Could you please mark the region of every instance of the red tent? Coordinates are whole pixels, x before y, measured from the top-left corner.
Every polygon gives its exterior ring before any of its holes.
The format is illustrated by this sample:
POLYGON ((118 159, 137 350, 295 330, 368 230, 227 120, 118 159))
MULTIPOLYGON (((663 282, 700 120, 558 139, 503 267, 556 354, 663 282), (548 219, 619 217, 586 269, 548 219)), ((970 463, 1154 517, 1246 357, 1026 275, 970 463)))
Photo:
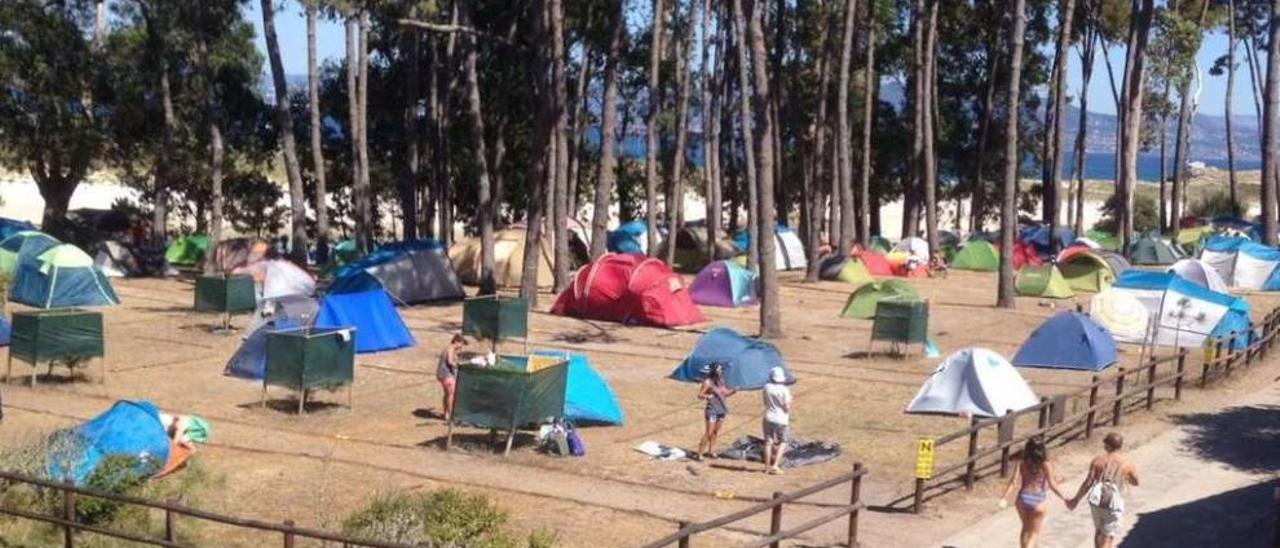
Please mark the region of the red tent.
POLYGON ((884 256, 873 251, 865 250, 854 252, 853 257, 862 262, 869 274, 873 276, 894 276, 894 270, 892 266, 884 256))
POLYGON ((1056 260, 1059 263, 1064 263, 1068 259, 1073 256, 1080 253, 1088 252, 1091 250, 1087 245, 1079 244, 1074 244, 1063 249, 1059 254, 1056 260))
POLYGON ((1039 266, 1043 264, 1043 260, 1033 246, 1024 242, 1015 242, 1013 260, 1015 270, 1020 269, 1025 266, 1039 266))
POLYGON ((686 325, 702 322, 704 318, 679 277, 662 261, 638 255, 610 253, 583 267, 576 273, 573 283, 558 296, 551 310, 553 314, 630 324, 670 327, 686 325))

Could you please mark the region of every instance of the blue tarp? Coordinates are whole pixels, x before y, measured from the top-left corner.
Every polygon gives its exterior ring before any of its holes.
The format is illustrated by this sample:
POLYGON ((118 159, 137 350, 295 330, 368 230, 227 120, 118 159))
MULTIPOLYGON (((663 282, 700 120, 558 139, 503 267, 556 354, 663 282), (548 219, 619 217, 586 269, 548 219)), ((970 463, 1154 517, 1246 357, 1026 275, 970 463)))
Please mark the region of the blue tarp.
POLYGON ((606 242, 608 251, 618 253, 644 253, 645 244, 641 241, 646 239, 647 225, 644 221, 636 220, 621 224, 616 230, 608 232, 606 242))
POLYGON ((375 352, 415 346, 415 340, 386 292, 380 289, 372 291, 343 294, 330 294, 323 299, 315 323, 315 327, 355 327, 355 348, 358 353, 375 352))
MULTIPOLYGON (((700 338, 691 352, 670 375, 671 379, 686 382, 700 382, 704 380, 712 363, 720 363, 724 365, 725 382, 728 387, 736 389, 760 389, 767 383, 771 369, 776 366, 786 368, 784 360, 776 347, 771 344, 746 337, 729 328, 717 327, 708 332, 700 338)), ((788 383, 794 382, 794 376, 787 370, 788 383)))
MULTIPOLYGON (((1048 251, 1050 247, 1050 231, 1048 225, 1033 225, 1022 229, 1017 240, 1034 245, 1039 251, 1044 252, 1048 251)), ((1058 249, 1062 249, 1071 245, 1076 239, 1076 235, 1070 228, 1063 226, 1058 226, 1056 232, 1058 243, 1058 249)))
POLYGON ((11 336, 11 326, 7 319, 0 315, 0 346, 5 346, 9 345, 11 336))
POLYGON ((30 222, 0 217, 0 242, 12 235, 24 231, 33 231, 38 229, 30 222))
POLYGON ((138 459, 138 473, 150 475, 160 471, 168 461, 170 441, 154 404, 146 401, 121 401, 115 403, 110 409, 91 420, 71 429, 57 432, 51 442, 46 468, 50 478, 55 480, 70 479, 77 485, 83 485, 103 459, 114 455, 127 455, 138 459))
POLYGON ((1053 316, 1040 325, 1023 344, 1011 362, 1014 366, 1078 370, 1099 372, 1116 362, 1117 352, 1111 334, 1081 312, 1067 311, 1053 316))
MULTIPOLYGON (((572 353, 568 355, 569 362, 567 376, 564 416, 578 424, 615 425, 623 425, 623 413, 609 384, 590 364, 586 354, 572 353)), ((534 353, 540 355, 563 357, 563 352, 539 351, 534 353)))

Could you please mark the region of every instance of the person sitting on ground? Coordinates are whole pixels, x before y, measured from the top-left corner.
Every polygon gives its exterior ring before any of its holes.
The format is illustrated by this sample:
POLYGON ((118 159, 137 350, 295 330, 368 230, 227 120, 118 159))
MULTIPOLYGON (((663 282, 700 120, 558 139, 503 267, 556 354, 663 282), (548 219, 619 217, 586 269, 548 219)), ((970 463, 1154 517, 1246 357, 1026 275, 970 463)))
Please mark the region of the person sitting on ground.
POLYGON ((445 422, 451 420, 455 400, 458 364, 458 353, 467 342, 461 334, 455 334, 450 342, 440 354, 438 358, 436 376, 443 389, 442 411, 445 422))
POLYGON ((942 254, 938 250, 934 250, 931 255, 929 263, 929 270, 928 272, 930 277, 938 277, 947 278, 948 266, 946 261, 942 254))
POLYGON ((1008 501, 1018 486, 1015 505, 1021 522, 1020 543, 1021 548, 1027 548, 1035 545, 1047 514, 1047 495, 1050 490, 1065 502, 1054 473, 1054 468, 1048 459, 1046 446, 1038 435, 1028 440, 1024 447, 1022 460, 1017 467, 1000 502, 1002 508, 1008 506, 1008 501))
POLYGON ((700 457, 712 458, 714 447, 722 425, 727 416, 728 411, 726 399, 737 392, 726 386, 724 380, 723 364, 717 363, 711 363, 707 376, 701 383, 698 394, 698 398, 706 401, 704 412, 705 424, 704 435, 699 443, 697 454, 700 457))
POLYGON ((1096 548, 1111 548, 1120 529, 1124 511, 1124 499, 1123 494, 1127 485, 1138 486, 1139 482, 1135 466, 1120 454, 1124 441, 1120 433, 1112 432, 1104 436, 1103 443, 1105 453, 1094 458, 1091 463, 1089 473, 1082 482, 1076 496, 1068 502, 1068 507, 1073 510, 1081 499, 1087 497, 1095 527, 1094 544, 1096 548))
POLYGON ((769 474, 779 474, 789 439, 789 421, 792 410, 793 398, 791 391, 786 385, 786 371, 780 367, 773 367, 770 373, 770 379, 763 389, 763 398, 765 411, 763 421, 763 435, 765 443, 763 457, 765 472, 769 474))

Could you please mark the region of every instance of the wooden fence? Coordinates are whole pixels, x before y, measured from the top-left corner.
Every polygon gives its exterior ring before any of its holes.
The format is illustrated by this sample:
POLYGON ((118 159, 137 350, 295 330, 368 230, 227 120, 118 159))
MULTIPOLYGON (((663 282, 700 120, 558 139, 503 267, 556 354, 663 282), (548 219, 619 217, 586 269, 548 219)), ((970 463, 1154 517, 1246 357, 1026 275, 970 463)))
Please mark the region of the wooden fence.
POLYGON ((335 543, 344 547, 393 548, 410 548, 401 544, 355 539, 320 531, 296 527, 293 522, 287 520, 280 524, 223 515, 199 510, 174 503, 153 501, 131 496, 105 493, 61 483, 0 471, 0 490, 7 484, 26 484, 58 492, 63 504, 60 515, 52 515, 0 505, 0 514, 49 524, 62 528, 64 548, 74 548, 78 533, 86 532, 145 545, 177 548, 185 545, 178 540, 179 519, 211 522, 278 536, 284 548, 293 548, 298 540, 309 540, 335 543), (162 511, 164 516, 164 536, 114 529, 83 523, 77 518, 77 503, 81 498, 91 498, 114 502, 122 505, 162 511))
POLYGON ((680 522, 678 530, 668 536, 644 545, 643 548, 659 548, 675 544, 682 548, 688 548, 694 535, 725 526, 767 512, 771 515, 769 536, 746 543, 743 547, 757 548, 767 546, 777 548, 783 540, 792 539, 805 532, 847 516, 848 520, 847 537, 847 546, 854 547, 857 542, 859 512, 867 506, 861 501, 861 481, 868 471, 860 463, 854 463, 852 471, 790 493, 774 492, 772 499, 734 513, 701 523, 680 522), (782 529, 784 505, 835 487, 849 482, 851 491, 849 504, 836 506, 831 512, 786 530, 782 529))
MULTIPOLYGON (((1042 399, 1037 405, 996 418, 973 418, 969 427, 935 438, 933 444, 934 450, 954 442, 967 440, 966 459, 937 469, 927 479, 917 477, 912 500, 912 511, 919 513, 927 492, 955 482, 961 482, 970 490, 984 469, 998 467, 1000 477, 1007 477, 1014 448, 1032 437, 1041 436, 1046 442, 1072 435, 1081 435, 1087 440, 1100 425, 1121 426, 1125 412, 1135 409, 1152 409, 1158 388, 1172 385, 1173 399, 1180 401, 1185 384, 1197 373, 1186 368, 1188 350, 1182 349, 1177 354, 1158 359, 1154 356, 1133 370, 1118 366, 1116 375, 1106 378, 1095 374, 1090 384, 1075 392, 1042 399), (1018 418, 1036 416, 1036 428, 1020 433, 1016 431, 1018 418), (995 442, 984 447, 980 444, 982 432, 994 431, 995 442), (1085 406, 1067 415, 1067 403, 1073 401, 1088 401, 1085 406)), ((1236 332, 1213 341, 1212 352, 1206 352, 1199 371, 1197 385, 1202 388, 1218 378, 1229 377, 1234 369, 1250 366, 1265 357, 1274 345, 1280 322, 1280 307, 1268 313, 1262 323, 1245 332, 1236 332), (1243 350, 1236 348, 1241 337, 1248 337, 1249 343, 1243 350)))

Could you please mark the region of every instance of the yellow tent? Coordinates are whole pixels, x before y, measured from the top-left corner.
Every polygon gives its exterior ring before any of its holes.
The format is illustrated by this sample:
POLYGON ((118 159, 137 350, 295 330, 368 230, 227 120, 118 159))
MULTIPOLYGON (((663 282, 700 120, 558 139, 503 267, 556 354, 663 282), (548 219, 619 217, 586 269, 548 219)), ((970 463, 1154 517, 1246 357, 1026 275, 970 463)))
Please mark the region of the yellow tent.
MULTIPOLYGON (((522 282, 526 236, 525 226, 517 224, 495 232, 494 252, 495 256, 495 280, 498 287, 519 287, 522 282)), ((479 236, 456 243, 449 251, 449 257, 461 281, 466 284, 478 285, 481 277, 481 244, 479 236)), ((538 287, 550 287, 553 282, 551 254, 544 240, 539 254, 538 287)))

